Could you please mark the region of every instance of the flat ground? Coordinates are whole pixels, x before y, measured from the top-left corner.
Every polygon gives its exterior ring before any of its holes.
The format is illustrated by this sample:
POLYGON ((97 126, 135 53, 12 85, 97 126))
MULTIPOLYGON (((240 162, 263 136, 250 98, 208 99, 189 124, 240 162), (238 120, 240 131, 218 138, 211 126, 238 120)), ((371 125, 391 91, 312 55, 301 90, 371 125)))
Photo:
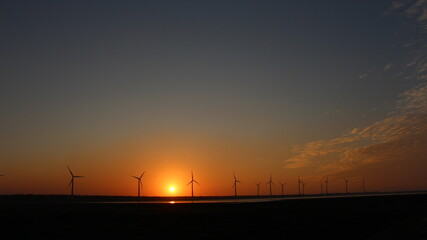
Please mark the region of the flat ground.
POLYGON ((258 237, 267 238, 281 238, 294 239, 298 237, 304 239, 319 238, 334 239, 427 239, 427 194, 409 195, 356 197, 318 199, 302 199, 255 203, 170 204, 100 203, 79 203, 71 201, 0 201, 1 236, 12 236, 7 239, 26 237, 32 239, 96 239, 163 238, 167 237, 191 239, 252 238, 258 237))

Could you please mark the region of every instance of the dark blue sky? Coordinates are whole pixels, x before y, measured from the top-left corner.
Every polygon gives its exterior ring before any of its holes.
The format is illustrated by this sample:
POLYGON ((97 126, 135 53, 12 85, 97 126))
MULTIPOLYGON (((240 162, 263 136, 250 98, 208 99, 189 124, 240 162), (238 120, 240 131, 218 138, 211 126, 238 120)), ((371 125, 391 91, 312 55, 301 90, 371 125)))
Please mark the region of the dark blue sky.
POLYGON ((173 1, 96 1, 89 3, 85 1, 60 2, 54 1, 14 1, 2 6, 1 19, 2 79, 6 84, 2 93, 6 109, 19 112, 26 108, 46 109, 51 112, 70 110, 79 112, 82 105, 101 105, 119 104, 113 108, 149 106, 158 109, 162 108, 169 109, 175 104, 181 104, 193 108, 192 104, 212 104, 221 109, 226 105, 234 104, 263 115, 267 114, 279 121, 311 121, 325 112, 345 111, 350 108, 356 113, 344 117, 352 119, 390 99, 412 84, 395 79, 370 77, 359 80, 360 75, 381 70, 386 65, 402 57, 402 50, 390 47, 405 41, 409 30, 393 16, 382 16, 391 3, 387 1, 319 2, 243 1, 225 2, 173 1))

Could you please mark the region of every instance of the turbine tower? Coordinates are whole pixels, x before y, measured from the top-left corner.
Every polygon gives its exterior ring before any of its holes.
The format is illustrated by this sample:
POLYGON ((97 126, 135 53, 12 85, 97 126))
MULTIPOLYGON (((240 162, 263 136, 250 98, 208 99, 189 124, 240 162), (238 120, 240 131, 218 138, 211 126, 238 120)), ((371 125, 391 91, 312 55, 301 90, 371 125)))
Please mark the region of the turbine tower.
POLYGON ((193 199, 194 193, 193 195, 194 191, 193 184, 196 183, 200 185, 194 178, 193 171, 191 171, 191 180, 187 185, 191 184, 191 195, 193 199))
POLYGON ((140 196, 140 187, 142 190, 142 184, 141 179, 145 173, 145 171, 139 176, 141 177, 131 176, 136 179, 137 179, 138 183, 138 199, 140 196))
POLYGON ((348 185, 349 179, 345 178, 347 179, 344 179, 345 183, 345 187, 346 191, 345 189, 347 195, 349 193, 348 190, 348 185))
POLYGON ((298 194, 301 195, 301 183, 302 183, 299 175, 298 178, 298 194))
POLYGON ((74 194, 74 178, 81 178, 85 177, 83 176, 74 175, 69 167, 67 166, 68 169, 71 175, 71 180, 68 186, 69 188, 71 184, 71 196, 75 195, 74 194))
POLYGON ((272 176, 270 173, 270 178, 269 182, 265 183, 270 185, 270 198, 272 195, 272 185, 274 185, 273 181, 272 180, 272 176))
POLYGON ((241 183, 241 181, 237 180, 237 179, 234 173, 233 172, 234 182, 234 189, 235 197, 237 197, 237 183, 241 183))
POLYGON ((284 183, 279 182, 279 183, 281 186, 282 193, 282 197, 284 197, 284 186, 288 184, 284 183))
POLYGON ((257 191, 259 197, 260 195, 260 188, 261 182, 257 183, 254 184, 257 185, 257 191))
POLYGON ((328 177, 326 177, 325 184, 325 194, 328 194, 328 181, 329 183, 328 177))

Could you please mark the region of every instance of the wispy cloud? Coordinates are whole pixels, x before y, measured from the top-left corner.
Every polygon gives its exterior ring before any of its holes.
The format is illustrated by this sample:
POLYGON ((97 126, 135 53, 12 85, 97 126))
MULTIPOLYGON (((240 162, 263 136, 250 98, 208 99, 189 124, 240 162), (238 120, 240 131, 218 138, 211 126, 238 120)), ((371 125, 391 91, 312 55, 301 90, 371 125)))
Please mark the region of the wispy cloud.
POLYGON ((368 74, 361 74, 361 76, 360 74, 358 78, 360 79, 363 79, 368 77, 368 74))
POLYGON ((390 69, 391 68, 393 64, 392 63, 388 63, 390 64, 387 64, 384 68, 385 71, 390 69))
POLYGON ((391 5, 387 11, 386 10, 385 15, 391 14, 392 13, 406 6, 410 1, 406 0, 396 0, 394 1, 393 1, 391 5))
POLYGON ((388 15, 396 12, 401 11, 404 16, 409 18, 413 18, 417 20, 418 22, 422 22, 427 20, 427 0, 397 0, 393 1, 390 7, 385 13, 385 15, 388 15))
POLYGON ((406 16, 411 18, 415 18, 419 21, 423 21, 427 19, 427 15, 426 11, 427 5, 427 0, 417 0, 419 1, 415 1, 410 7, 406 9, 404 13, 406 16))
POLYGON ((427 143, 427 84, 424 83, 414 88, 404 92, 396 103, 394 112, 388 117, 363 128, 355 128, 336 138, 326 140, 310 142, 303 146, 294 148, 295 155, 284 162, 287 168, 315 167, 319 170, 328 171, 343 171, 366 164, 368 164, 395 159, 402 154, 423 151, 423 144, 427 143))

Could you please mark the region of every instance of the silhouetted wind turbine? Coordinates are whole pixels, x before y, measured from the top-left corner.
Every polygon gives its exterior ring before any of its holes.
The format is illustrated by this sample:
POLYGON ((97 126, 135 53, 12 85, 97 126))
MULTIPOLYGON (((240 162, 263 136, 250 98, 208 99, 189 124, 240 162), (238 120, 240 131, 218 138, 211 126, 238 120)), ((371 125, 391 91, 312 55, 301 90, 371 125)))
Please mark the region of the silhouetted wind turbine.
POLYGON ((299 175, 298 177, 298 194, 301 195, 301 186, 300 188, 301 184, 301 180, 299 175))
POLYGON ((234 173, 233 172, 234 182, 234 187, 235 197, 237 197, 237 183, 242 183, 238 180, 237 179, 234 173))
POLYGON ((349 179, 345 178, 347 179, 344 179, 345 183, 346 194, 350 193, 348 191, 348 185, 349 179))
POLYGON ((74 178, 82 178, 85 176, 80 176, 74 175, 69 167, 67 166, 68 169, 71 175, 71 180, 68 186, 69 188, 71 184, 71 196, 75 195, 74 194, 74 178))
POLYGON ((138 180, 138 197, 140 197, 140 188, 142 188, 142 184, 141 179, 145 173, 145 171, 139 176, 141 177, 131 176, 134 178, 138 180))
POLYGON ((270 185, 270 196, 272 196, 272 185, 274 185, 273 181, 272 180, 272 176, 270 173, 270 178, 269 182, 265 183, 270 185))
POLYGON ((328 182, 328 177, 326 177, 325 184, 325 193, 328 194, 328 184, 329 180, 328 182))
POLYGON ((282 198, 284 195, 284 186, 288 184, 279 182, 280 186, 281 184, 282 194, 282 198))
POLYGON ((196 183, 200 185, 195 179, 194 181, 193 171, 191 171, 191 180, 187 185, 191 184, 191 195, 193 199, 194 194, 193 196, 194 191, 192 190, 194 190, 193 187, 193 183, 196 183))
POLYGON ((260 188, 261 182, 259 183, 255 183, 256 186, 257 184, 257 191, 259 197, 260 193, 259 195, 260 191, 260 188))

